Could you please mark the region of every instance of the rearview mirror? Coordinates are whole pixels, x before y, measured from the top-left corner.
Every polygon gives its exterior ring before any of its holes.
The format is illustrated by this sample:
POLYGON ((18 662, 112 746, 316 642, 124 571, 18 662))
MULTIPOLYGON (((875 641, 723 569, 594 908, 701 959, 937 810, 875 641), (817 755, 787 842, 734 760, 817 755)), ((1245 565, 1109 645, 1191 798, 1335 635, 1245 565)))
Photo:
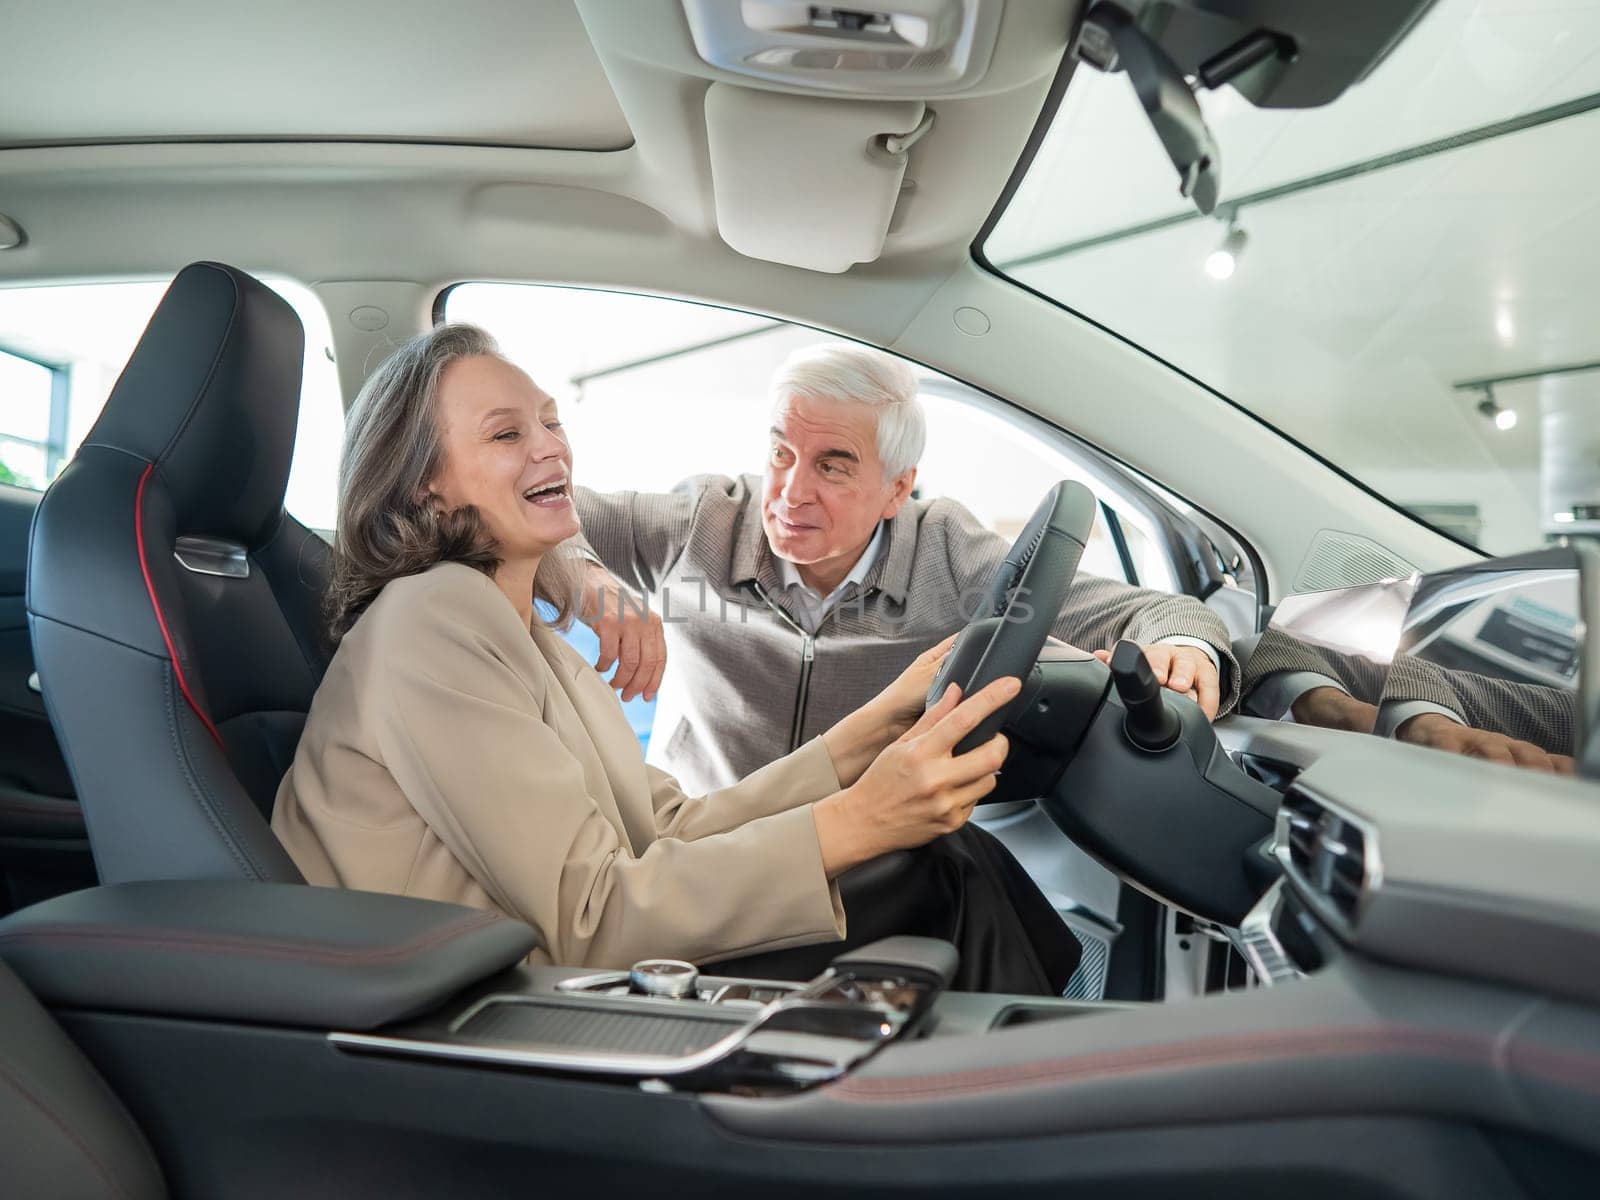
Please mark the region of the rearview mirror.
POLYGON ((1116 4, 1101 2, 1090 11, 1080 27, 1073 51, 1078 58, 1107 73, 1126 72, 1153 128, 1179 175, 1181 195, 1192 200, 1202 214, 1212 214, 1220 195, 1220 154, 1195 97, 1181 70, 1164 51, 1139 28, 1129 14, 1116 4))

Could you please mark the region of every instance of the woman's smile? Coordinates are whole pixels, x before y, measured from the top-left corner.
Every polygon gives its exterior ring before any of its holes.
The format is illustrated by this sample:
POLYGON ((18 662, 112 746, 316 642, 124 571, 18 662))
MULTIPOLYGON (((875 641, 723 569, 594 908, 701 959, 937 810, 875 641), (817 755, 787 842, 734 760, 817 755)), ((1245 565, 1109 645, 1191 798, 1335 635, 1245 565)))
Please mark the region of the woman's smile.
POLYGON ((571 454, 554 400, 514 365, 496 356, 486 355, 460 359, 445 369, 437 398, 445 460, 431 488, 448 507, 474 506, 494 537, 503 560, 533 561, 579 531, 573 500, 571 454))
POLYGON ((530 487, 523 492, 522 499, 541 508, 554 508, 571 507, 570 478, 565 472, 559 476, 530 487))

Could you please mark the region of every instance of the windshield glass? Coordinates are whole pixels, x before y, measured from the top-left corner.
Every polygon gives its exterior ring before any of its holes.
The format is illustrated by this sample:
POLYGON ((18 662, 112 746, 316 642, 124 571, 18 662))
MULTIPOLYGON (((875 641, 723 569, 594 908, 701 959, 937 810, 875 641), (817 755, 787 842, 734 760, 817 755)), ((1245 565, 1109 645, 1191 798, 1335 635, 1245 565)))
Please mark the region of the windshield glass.
POLYGON ((1538 0, 1441 0, 1384 62, 1331 105, 1308 111, 1256 109, 1228 87, 1198 95, 1221 152, 1222 198, 1216 214, 1204 218, 1177 194, 1176 178, 1124 75, 1107 76, 1081 64, 1020 186, 981 250, 992 266, 1130 340, 1240 404, 1422 520, 1492 554, 1517 553, 1564 532, 1600 532, 1600 186, 1600 5, 1538 0))

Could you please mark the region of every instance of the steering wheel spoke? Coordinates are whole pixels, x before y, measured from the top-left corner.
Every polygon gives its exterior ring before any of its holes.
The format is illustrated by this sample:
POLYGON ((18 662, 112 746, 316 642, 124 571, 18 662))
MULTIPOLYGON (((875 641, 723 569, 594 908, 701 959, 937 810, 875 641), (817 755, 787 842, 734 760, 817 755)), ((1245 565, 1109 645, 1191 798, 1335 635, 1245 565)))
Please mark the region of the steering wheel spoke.
MULTIPOLYGON (((1080 483, 1064 480, 1052 486, 990 580, 985 609, 963 630, 929 692, 928 703, 933 704, 951 682, 959 684, 963 696, 969 696, 1000 677, 1016 676, 1026 684, 1064 603, 1095 519, 1097 504, 1092 493, 1080 483)), ((986 742, 1018 714, 1024 698, 1020 697, 988 718, 956 747, 962 754, 986 742)))

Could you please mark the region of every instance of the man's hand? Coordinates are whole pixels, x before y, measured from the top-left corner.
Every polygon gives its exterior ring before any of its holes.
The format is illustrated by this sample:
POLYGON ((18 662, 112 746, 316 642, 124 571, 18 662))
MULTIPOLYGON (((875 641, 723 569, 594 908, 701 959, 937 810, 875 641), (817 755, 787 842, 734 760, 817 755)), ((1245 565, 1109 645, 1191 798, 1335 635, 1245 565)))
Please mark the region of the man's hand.
POLYGON ((666 650, 662 620, 644 598, 625 586, 601 566, 593 563, 586 569, 578 616, 598 634, 600 648, 596 668, 603 676, 616 663, 617 669, 609 683, 625 701, 641 696, 646 700, 654 700, 661 683, 666 663, 666 650))
POLYGON ((1502 734, 1461 724, 1439 713, 1424 713, 1405 722, 1396 732, 1397 740, 1430 747, 1461 755, 1549 773, 1571 775, 1575 773, 1574 759, 1568 756, 1550 753, 1531 743, 1514 739, 1502 734))
POLYGON ((1337 687, 1323 686, 1309 689, 1294 700, 1290 709, 1295 722, 1301 724, 1370 734, 1375 731, 1378 711, 1376 706, 1356 699, 1337 687))
MULTIPOLYGON (((1215 720, 1220 704, 1220 680, 1218 672, 1210 657, 1196 646, 1158 642, 1142 647, 1157 682, 1165 688, 1194 699, 1208 720, 1215 720)), ((1094 656, 1107 664, 1112 654, 1106 650, 1096 650, 1094 656)))

